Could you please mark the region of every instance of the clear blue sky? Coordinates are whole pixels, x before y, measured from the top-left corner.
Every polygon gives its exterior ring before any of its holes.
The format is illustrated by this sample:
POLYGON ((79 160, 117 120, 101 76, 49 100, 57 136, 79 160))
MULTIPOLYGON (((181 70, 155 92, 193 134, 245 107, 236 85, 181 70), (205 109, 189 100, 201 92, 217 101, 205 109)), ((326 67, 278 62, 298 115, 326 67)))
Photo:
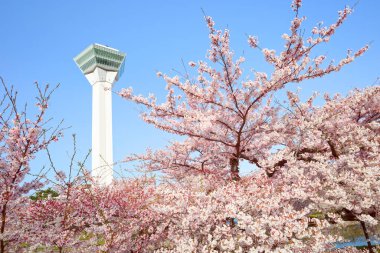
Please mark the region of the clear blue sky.
MULTIPOLYGON (((290 1, 280 0, 257 1, 251 0, 222 1, 212 0, 176 1, 172 0, 162 1, 87 0, 79 1, 70 0, 62 1, 41 0, 31 1, 5 0, 0 2, 0 74, 8 84, 13 84, 20 93, 19 100, 32 102, 35 92, 33 82, 56 84, 61 82, 61 86, 54 96, 48 114, 54 118, 53 124, 61 119, 65 120, 64 126, 72 126, 65 133, 65 139, 51 146, 52 153, 58 167, 64 168, 67 164, 67 152, 71 152, 71 134, 76 132, 80 154, 84 155, 91 146, 91 86, 71 59, 91 43, 105 44, 127 53, 124 75, 114 87, 115 91, 132 85, 136 92, 146 95, 150 92, 157 94, 160 99, 165 95, 163 80, 156 78, 156 71, 173 74, 172 69, 182 70, 181 58, 186 62, 191 61, 204 60, 209 45, 207 28, 204 22, 201 8, 214 19, 218 28, 230 28, 232 47, 238 55, 244 54, 247 60, 244 69, 267 70, 260 53, 247 47, 246 34, 258 35, 261 47, 273 48, 280 52, 282 45, 281 35, 287 32, 292 15, 290 1)), ((338 59, 345 56, 346 48, 357 49, 367 43, 372 42, 370 50, 361 58, 341 71, 324 78, 302 84, 303 93, 305 97, 314 91, 346 94, 352 88, 370 86, 380 75, 380 19, 379 14, 380 2, 375 0, 362 0, 356 5, 354 13, 336 34, 328 45, 320 48, 318 52, 327 54, 329 58, 338 59)), ((120 161, 126 154, 143 152, 147 147, 164 147, 172 136, 163 133, 146 124, 139 119, 140 108, 114 95, 113 113, 114 125, 114 161, 120 161)), ((336 19, 338 10, 342 9, 346 4, 353 6, 357 1, 329 0, 309 0, 304 2, 300 15, 308 16, 306 25, 309 29, 322 19, 328 25, 336 19)), ((34 165, 36 170, 47 161, 44 155, 34 165)))

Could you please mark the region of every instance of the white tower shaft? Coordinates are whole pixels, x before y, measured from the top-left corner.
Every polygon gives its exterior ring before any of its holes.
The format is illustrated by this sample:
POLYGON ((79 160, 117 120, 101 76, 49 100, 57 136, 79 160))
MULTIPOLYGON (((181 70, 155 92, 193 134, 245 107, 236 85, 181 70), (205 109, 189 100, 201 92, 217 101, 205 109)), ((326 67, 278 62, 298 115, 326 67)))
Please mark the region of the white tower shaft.
POLYGON ((97 67, 94 71, 86 75, 86 77, 92 86, 93 93, 92 102, 92 175, 100 185, 108 185, 112 183, 113 177, 113 155, 112 132, 112 85, 118 72, 106 71, 97 67))
POLYGON ((96 82, 92 87, 93 90, 92 107, 92 176, 101 184, 109 185, 112 181, 113 177, 113 156, 112 133, 112 91, 111 93, 112 84, 107 82, 96 82))

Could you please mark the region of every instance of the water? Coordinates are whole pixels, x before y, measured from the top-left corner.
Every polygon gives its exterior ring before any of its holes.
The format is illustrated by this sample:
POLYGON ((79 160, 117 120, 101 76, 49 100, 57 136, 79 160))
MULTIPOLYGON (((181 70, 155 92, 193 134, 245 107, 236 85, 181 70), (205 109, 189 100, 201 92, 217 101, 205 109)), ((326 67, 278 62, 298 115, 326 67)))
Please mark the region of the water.
MULTIPOLYGON (((359 237, 354 240, 355 241, 343 242, 337 242, 336 244, 336 248, 342 248, 352 246, 367 246, 367 241, 366 243, 365 237, 359 237)), ((373 238, 371 241, 372 245, 380 245, 380 241, 379 239, 377 240, 373 238)))

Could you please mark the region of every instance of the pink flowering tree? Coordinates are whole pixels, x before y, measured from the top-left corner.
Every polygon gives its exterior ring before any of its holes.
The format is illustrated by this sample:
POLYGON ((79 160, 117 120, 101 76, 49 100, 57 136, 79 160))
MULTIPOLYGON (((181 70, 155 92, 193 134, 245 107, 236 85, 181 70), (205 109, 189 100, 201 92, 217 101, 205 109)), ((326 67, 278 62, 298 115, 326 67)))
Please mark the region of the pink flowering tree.
POLYGON ((340 69, 364 53, 368 45, 354 52, 349 50, 347 56, 336 63, 326 61, 326 55, 313 55, 313 49, 329 41, 351 12, 348 7, 340 11, 336 22, 326 27, 314 27, 308 37, 303 37, 302 22, 306 19, 299 16, 300 1, 293 1, 292 6, 295 16, 290 25, 290 33, 282 36, 284 40, 284 50, 280 52, 260 47, 256 37, 248 36, 248 42, 251 47, 261 49, 265 59, 274 69, 269 73, 255 72, 253 80, 242 79, 244 57, 234 60, 234 54, 229 45, 229 31, 216 30, 212 18, 206 17, 211 45, 208 55, 209 63, 202 61, 189 63, 198 73, 194 79, 188 75, 170 77, 159 72, 158 76, 164 79, 168 93, 165 102, 160 104, 154 96, 145 97, 133 94, 132 88, 124 89, 119 94, 124 98, 144 106, 146 110, 142 115, 143 120, 165 131, 187 137, 184 141, 173 142, 165 149, 127 157, 127 161, 140 160, 142 168, 152 171, 163 171, 164 175, 176 179, 180 184, 165 196, 172 199, 162 205, 167 206, 169 232, 168 243, 162 250, 192 251, 213 250, 235 251, 254 250, 261 252, 295 252, 307 252, 311 248, 317 252, 324 252, 336 239, 320 232, 332 222, 349 219, 359 221, 366 235, 366 224, 376 224, 379 185, 378 168, 378 108, 377 89, 356 92, 344 99, 339 98, 327 99, 326 105, 321 108, 313 106, 313 98, 301 104, 297 94, 288 92, 289 108, 274 101, 273 95, 288 84, 325 76, 340 69), (246 159, 259 169, 260 179, 248 179, 248 189, 244 188, 240 173, 239 162, 246 159), (198 175, 203 175, 210 185, 216 186, 197 195, 193 185, 184 183, 194 178, 199 181, 198 175), (248 234, 251 228, 245 227, 243 214, 252 220, 257 233, 248 234), (323 212, 328 219, 320 220, 310 218, 314 212, 323 212), (251 242, 244 246, 238 243, 238 238, 244 238, 251 242), (214 195, 223 197, 217 200, 212 199, 214 195), (229 211, 228 206, 232 206, 233 213, 229 211), (361 111, 356 109, 365 106, 361 111), (200 218, 201 214, 208 218, 200 218))
MULTIPOLYGON (((379 191, 380 187, 379 152, 380 109, 379 97, 380 91, 378 85, 361 91, 357 90, 342 98, 338 96, 331 98, 326 95, 326 104, 321 107, 314 106, 312 98, 303 104, 299 100, 297 94, 288 93, 290 104, 286 109, 289 113, 283 115, 281 121, 288 126, 281 141, 284 148, 259 162, 260 171, 237 182, 222 183, 216 179, 214 174, 182 176, 179 184, 161 184, 156 190, 162 193, 163 199, 154 205, 162 213, 168 228, 168 236, 160 248, 160 252, 210 251, 243 252, 324 252, 335 247, 335 243, 340 237, 323 232, 333 224, 340 224, 344 229, 345 221, 357 221, 362 227, 370 252, 374 251, 367 228, 379 222, 379 191), (268 167, 273 169, 268 173, 268 167)), ((346 249, 338 252, 360 252, 353 249, 346 249)))
POLYGON ((107 187, 97 185, 85 167, 85 163, 90 153, 81 161, 77 161, 76 137, 73 135, 74 146, 72 155, 65 173, 54 163, 54 159, 47 148, 51 169, 55 174, 55 178, 46 178, 51 186, 50 190, 37 191, 32 200, 27 202, 27 208, 18 211, 18 217, 22 224, 22 232, 19 231, 19 236, 27 235, 22 238, 24 248, 30 251, 37 250, 65 252, 69 251, 82 252, 95 252, 99 251, 112 252, 128 252, 132 250, 138 252, 148 247, 154 247, 154 241, 160 239, 159 233, 153 233, 153 228, 160 215, 151 210, 150 203, 158 199, 155 195, 153 181, 149 179, 121 180, 107 187), (44 195, 39 193, 48 193, 44 195))
POLYGON ((352 91, 347 97, 343 98, 338 95, 332 98, 325 94, 326 104, 320 108, 313 106, 313 97, 305 103, 300 102, 297 94, 288 92, 290 104, 286 109, 290 112, 284 116, 282 121, 287 127, 282 139, 284 148, 261 164, 262 167, 275 168, 271 172, 275 180, 286 181, 309 193, 305 203, 311 204, 315 210, 324 212, 327 218, 332 222, 349 221, 356 221, 360 223, 365 237, 371 250, 370 236, 367 230, 367 226, 375 225, 379 222, 380 214, 380 166, 380 137, 380 86, 374 86, 361 91, 359 90, 352 91))
POLYGON ((151 179, 141 178, 142 179, 122 180, 114 183, 113 187, 103 188, 95 188, 93 192, 94 207, 95 211, 93 220, 87 231, 91 234, 95 235, 102 240, 102 244, 98 244, 97 249, 107 252, 151 252, 156 248, 156 244, 160 242, 165 236, 164 228, 161 224, 162 229, 159 229, 162 220, 161 215, 152 208, 152 204, 159 201, 161 197, 156 193, 154 183, 151 179))
POLYGON ((33 235, 25 238, 24 241, 28 250, 37 250, 65 252, 71 251, 80 252, 139 252, 149 249, 154 249, 156 241, 159 241, 164 233, 156 230, 157 224, 160 220, 160 214, 151 210, 151 204, 160 198, 156 196, 154 184, 152 180, 144 178, 132 180, 121 180, 109 186, 98 186, 83 165, 87 158, 82 162, 75 162, 76 148, 74 144, 74 152, 70 162, 68 174, 61 171, 54 165, 52 158, 49 154, 52 169, 55 173, 55 180, 48 179, 56 196, 41 197, 37 194, 33 201, 29 201, 27 209, 20 211, 19 216, 23 224, 24 234, 33 235))
POLYGON ((163 199, 154 206, 162 212, 165 218, 163 223, 167 226, 168 234, 167 238, 160 246, 158 252, 308 252, 312 249, 316 252, 324 252, 331 247, 330 243, 335 241, 336 237, 323 235, 322 228, 328 226, 328 221, 311 220, 306 216, 311 211, 307 208, 299 208, 295 203, 294 199, 304 198, 306 194, 293 188, 289 185, 283 184, 273 184, 272 180, 261 173, 249 178, 243 178, 238 182, 230 181, 222 185, 211 177, 201 176, 190 176, 182 181, 181 185, 160 185, 157 190, 162 192, 163 199), (316 222, 314 226, 310 226, 310 221, 316 222))
POLYGON ((16 214, 16 210, 25 209, 26 194, 33 190, 39 189, 43 184, 38 178, 27 180, 26 176, 30 171, 30 162, 38 152, 45 149, 51 142, 56 141, 60 133, 58 129, 52 131, 48 131, 44 128, 46 121, 45 116, 51 94, 56 89, 51 89, 47 86, 43 89, 37 84, 38 93, 36 106, 39 108, 39 112, 32 119, 28 117, 25 106, 20 108, 17 102, 17 94, 13 89, 6 86, 2 78, 0 78, 3 91, 5 95, 1 98, 0 105, 1 108, 0 113, 0 252, 10 252, 6 249, 9 248, 14 244, 20 243, 19 239, 21 234, 20 223, 16 214))
POLYGON ((125 160, 139 160, 144 162, 143 167, 149 170, 161 170, 167 172, 172 176, 177 177, 189 173, 211 173, 235 180, 240 179, 239 168, 240 160, 247 160, 256 165, 271 153, 272 148, 278 144, 277 139, 281 137, 283 130, 273 131, 270 126, 279 122, 279 107, 273 104, 272 97, 275 92, 286 87, 290 83, 299 83, 305 80, 322 77, 334 71, 339 71, 342 67, 361 55, 369 48, 366 46, 353 53, 350 50, 346 57, 335 64, 326 62, 326 56, 320 55, 312 56, 313 49, 328 42, 337 29, 341 26, 351 12, 348 7, 341 11, 336 22, 327 27, 313 27, 309 37, 303 38, 302 23, 306 18, 298 16, 301 1, 293 1, 292 7, 295 14, 290 26, 290 33, 282 36, 284 40, 284 50, 278 53, 273 50, 259 47, 257 38, 253 36, 247 37, 250 47, 261 50, 267 63, 273 67, 272 73, 257 72, 253 73, 254 79, 242 79, 243 70, 241 65, 245 60, 242 56, 235 60, 234 53, 230 48, 230 35, 228 30, 216 30, 211 17, 206 17, 211 45, 208 54, 209 63, 204 61, 190 62, 189 66, 197 70, 198 74, 195 78, 190 78, 188 74, 182 77, 177 76, 171 77, 158 72, 158 76, 162 77, 166 83, 168 92, 165 102, 160 104, 153 95, 147 98, 140 95, 134 95, 131 88, 121 90, 120 95, 124 98, 144 106, 147 110, 142 115, 143 120, 165 131, 187 137, 186 141, 174 144, 163 151, 149 151, 144 155, 137 155, 129 157, 125 160))
POLYGON ((26 248, 31 251, 36 250, 53 251, 64 252, 75 247, 81 252, 85 250, 91 250, 92 240, 85 240, 87 235, 85 230, 93 216, 94 210, 89 192, 92 180, 87 171, 85 170, 84 165, 89 155, 89 152, 84 160, 80 162, 76 161, 77 152, 75 135, 73 135, 74 148, 73 153, 69 162, 68 175, 57 167, 49 150, 47 152, 50 163, 50 168, 54 173, 54 178, 45 178, 50 186, 49 191, 44 190, 38 191, 31 197, 32 200, 28 202, 27 210, 19 212, 19 216, 22 223, 25 234, 34 235, 25 238, 26 248))

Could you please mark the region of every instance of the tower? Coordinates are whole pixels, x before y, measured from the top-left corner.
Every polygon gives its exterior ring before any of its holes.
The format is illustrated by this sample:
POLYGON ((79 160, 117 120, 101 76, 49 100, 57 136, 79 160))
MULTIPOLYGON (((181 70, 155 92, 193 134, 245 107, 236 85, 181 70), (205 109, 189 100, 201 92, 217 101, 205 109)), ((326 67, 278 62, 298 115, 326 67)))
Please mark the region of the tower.
POLYGON ((113 177, 113 157, 112 134, 112 89, 113 83, 119 79, 124 70, 124 66, 125 54, 115 49, 98 44, 92 44, 73 59, 92 86, 92 175, 99 185, 108 185, 112 183, 113 177))

